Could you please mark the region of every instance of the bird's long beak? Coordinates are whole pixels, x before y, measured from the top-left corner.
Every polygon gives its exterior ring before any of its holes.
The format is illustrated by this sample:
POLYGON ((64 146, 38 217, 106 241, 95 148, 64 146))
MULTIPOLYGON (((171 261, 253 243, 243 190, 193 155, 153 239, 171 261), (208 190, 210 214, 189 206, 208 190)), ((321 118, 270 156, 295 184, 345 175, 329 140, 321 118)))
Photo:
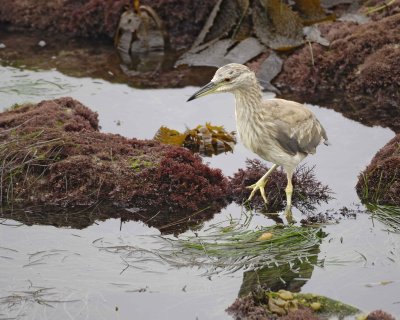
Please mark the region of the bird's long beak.
POLYGON ((188 102, 197 98, 213 93, 218 86, 217 84, 213 82, 209 82, 209 83, 200 89, 191 96, 187 101, 188 102))

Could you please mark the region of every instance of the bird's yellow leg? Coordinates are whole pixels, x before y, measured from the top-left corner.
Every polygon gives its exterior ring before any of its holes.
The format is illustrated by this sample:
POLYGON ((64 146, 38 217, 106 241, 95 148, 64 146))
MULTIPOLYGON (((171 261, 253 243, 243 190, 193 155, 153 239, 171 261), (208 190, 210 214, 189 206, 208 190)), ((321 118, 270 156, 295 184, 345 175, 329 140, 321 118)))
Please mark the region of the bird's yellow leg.
POLYGON ((287 202, 285 212, 286 218, 289 223, 293 223, 295 222, 293 218, 291 209, 292 205, 292 195, 293 191, 292 178, 292 173, 287 173, 287 181, 288 179, 286 190, 285 188, 287 202))
POLYGON ((279 166, 275 164, 273 164, 273 166, 254 184, 247 187, 247 188, 252 189, 252 191, 247 201, 251 201, 258 189, 259 190, 260 190, 261 195, 263 198, 265 203, 267 203, 267 198, 265 192, 265 186, 267 182, 268 178, 268 176, 279 166))

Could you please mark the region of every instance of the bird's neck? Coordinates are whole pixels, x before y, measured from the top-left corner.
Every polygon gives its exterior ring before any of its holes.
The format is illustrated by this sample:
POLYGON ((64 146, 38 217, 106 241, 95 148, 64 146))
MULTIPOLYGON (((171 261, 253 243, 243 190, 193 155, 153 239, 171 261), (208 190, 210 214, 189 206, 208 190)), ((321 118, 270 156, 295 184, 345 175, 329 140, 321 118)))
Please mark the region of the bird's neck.
POLYGON ((254 151, 257 145, 258 145, 256 133, 262 131, 261 127, 263 122, 261 118, 262 112, 262 95, 261 88, 256 80, 253 86, 249 86, 245 90, 239 89, 234 92, 235 95, 236 105, 235 111, 237 131, 243 144, 249 149, 254 151))
POLYGON ((237 116, 247 114, 260 113, 258 112, 262 107, 262 93, 260 85, 255 81, 254 85, 245 89, 238 89, 234 92, 236 103, 236 110, 237 116))

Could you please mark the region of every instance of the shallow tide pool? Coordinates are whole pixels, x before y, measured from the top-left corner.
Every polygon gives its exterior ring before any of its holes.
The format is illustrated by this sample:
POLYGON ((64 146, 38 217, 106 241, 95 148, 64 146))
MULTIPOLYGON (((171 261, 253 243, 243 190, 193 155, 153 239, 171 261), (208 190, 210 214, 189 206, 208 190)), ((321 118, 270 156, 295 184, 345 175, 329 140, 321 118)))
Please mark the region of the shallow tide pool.
MULTIPOLYGON (((159 244, 152 235, 160 235, 159 230, 147 226, 143 223, 131 221, 121 224, 120 219, 111 219, 93 224, 83 230, 40 225, 27 226, 11 219, 0 220, 0 319, 231 319, 225 310, 237 297, 243 281, 243 269, 232 273, 220 273, 208 276, 206 267, 180 268, 152 261, 128 268, 121 256, 99 249, 98 240, 107 245, 129 245, 155 249, 159 244)), ((212 95, 186 104, 187 99, 197 88, 145 90, 95 79, 67 77, 56 71, 30 71, 0 66, 0 110, 17 103, 34 102, 69 95, 98 112, 102 131, 149 140, 162 125, 181 131, 208 122, 223 126, 229 131, 235 130, 233 96, 228 94, 212 95)), ((355 219, 342 219, 340 223, 325 226, 324 231, 328 234, 320 246, 319 260, 324 261, 323 266, 314 266, 310 275, 302 282, 301 291, 324 295, 355 306, 366 312, 380 308, 400 318, 400 234, 388 232, 386 226, 365 213, 359 213, 355 219)), ((327 131, 332 146, 320 146, 315 155, 306 159, 307 165, 314 166, 317 178, 333 190, 335 199, 320 207, 320 211, 358 207, 359 201, 355 189, 358 174, 368 164, 375 153, 395 135, 391 130, 378 127, 367 127, 348 119, 333 111, 315 106, 309 106, 316 114, 327 131)), ((234 152, 203 159, 212 166, 219 168, 228 176, 240 169, 245 167, 245 159, 256 157, 238 142, 234 152)), ((203 225, 202 230, 215 223, 226 221, 231 217, 239 218, 243 210, 239 205, 231 204, 203 225)), ((256 212, 253 223, 259 225, 270 225, 271 221, 256 212)), ((295 209, 294 216, 300 218, 301 213, 295 209)))

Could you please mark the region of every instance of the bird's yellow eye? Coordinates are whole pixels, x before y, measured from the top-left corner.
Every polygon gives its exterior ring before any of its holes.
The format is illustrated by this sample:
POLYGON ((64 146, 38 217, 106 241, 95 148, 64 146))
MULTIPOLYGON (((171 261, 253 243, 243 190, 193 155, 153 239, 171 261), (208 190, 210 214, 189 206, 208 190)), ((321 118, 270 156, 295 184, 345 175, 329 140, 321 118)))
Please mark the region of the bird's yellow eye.
POLYGON ((230 82, 231 79, 229 78, 225 78, 224 81, 226 82, 230 82))

